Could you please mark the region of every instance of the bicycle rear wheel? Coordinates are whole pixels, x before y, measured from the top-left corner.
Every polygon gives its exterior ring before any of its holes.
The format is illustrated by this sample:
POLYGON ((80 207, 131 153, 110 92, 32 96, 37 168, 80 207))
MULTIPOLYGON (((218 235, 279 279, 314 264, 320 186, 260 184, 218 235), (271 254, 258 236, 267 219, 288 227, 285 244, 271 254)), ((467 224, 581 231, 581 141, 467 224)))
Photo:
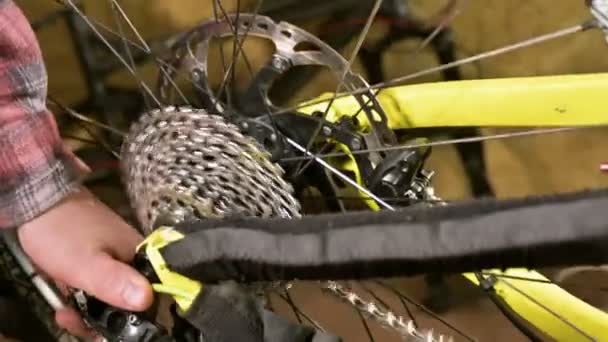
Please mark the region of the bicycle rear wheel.
MULTIPOLYGON (((379 208, 384 203, 391 207, 424 203, 436 204, 440 200, 432 196, 429 174, 422 171, 428 153, 423 145, 418 149, 403 149, 417 158, 408 161, 409 171, 401 175, 400 188, 384 190, 380 181, 374 186, 374 172, 384 176, 376 166, 382 161, 400 157, 386 152, 381 148, 400 144, 400 140, 410 140, 409 132, 393 132, 382 128, 387 124, 380 119, 371 133, 362 137, 353 127, 326 125, 327 110, 320 112, 315 120, 299 115, 286 115, 299 109, 275 106, 265 91, 294 64, 304 67, 315 65, 325 69, 320 79, 334 78, 334 86, 327 81, 325 90, 350 93, 359 92, 361 117, 382 109, 373 100, 377 94, 367 88, 367 84, 352 71, 353 62, 369 30, 369 26, 381 5, 379 1, 359 4, 372 14, 357 22, 363 32, 346 53, 344 58, 296 27, 276 22, 255 13, 259 3, 249 6, 250 15, 243 13, 244 5, 229 16, 229 5, 216 0, 212 3, 215 13, 213 20, 177 37, 169 49, 154 50, 143 41, 126 13, 117 1, 108 1, 108 5, 118 22, 111 32, 95 18, 86 15, 69 0, 64 4, 82 18, 104 44, 108 44, 133 76, 142 93, 148 110, 164 105, 191 104, 238 123, 242 132, 253 137, 272 154, 267 159, 277 162, 286 169, 286 179, 293 184, 296 193, 302 202, 318 202, 319 196, 326 202, 323 210, 338 211, 367 205, 373 200, 379 208), (356 173, 340 172, 341 176, 308 155, 330 152, 335 146, 327 143, 330 139, 336 140, 350 149, 378 149, 377 153, 372 153, 356 160, 356 173), (150 55, 159 72, 158 93, 142 77, 130 59, 136 49, 150 55), (255 44, 253 35, 274 42, 275 48, 270 47, 269 58, 254 65, 248 59, 247 50, 268 51, 255 44), (281 43, 292 44, 296 53, 289 56, 280 53, 281 43), (287 148, 291 154, 283 154, 285 136, 303 149, 304 153, 296 147, 287 148), (183 65, 184 58, 188 53, 196 55, 195 63, 183 65), (215 67, 211 58, 208 63, 206 54, 216 54, 215 67), (118 37, 113 46, 107 39, 108 35, 118 37), (206 43, 210 44, 206 50, 194 49, 206 43), (353 185, 365 182, 365 189, 358 189, 353 185), (362 192, 366 193, 368 197, 363 199, 362 192), (389 194, 395 190, 397 197, 389 194)), ((403 305, 411 298, 389 289, 368 291, 367 284, 353 284, 361 296, 374 300, 403 316, 415 311, 411 304, 403 305)), ((396 338, 394 332, 386 331, 347 306, 342 312, 352 324, 360 324, 362 336, 370 340, 396 338)), ((308 304, 294 299, 293 288, 281 287, 279 292, 273 294, 273 306, 282 306, 293 311, 293 319, 305 321, 306 311, 293 303, 308 304)), ((412 317, 422 328, 438 328, 439 332, 466 339, 472 339, 469 333, 461 336, 462 329, 452 326, 440 327, 442 319, 433 315, 428 322, 412 317)), ((446 11, 432 33, 440 32, 456 12, 446 11)), ((412 304, 425 315, 430 315, 421 305, 412 304)), ((421 44, 423 49, 433 40, 431 36, 421 44)), ((539 42, 555 37, 549 35, 539 38, 539 42)), ((313 286, 299 283, 294 288, 313 286)), ((330 165, 344 165, 334 159, 330 165)), ((146 218, 140 214, 140 223, 144 224, 146 218)), ((142 208, 149 208, 154 205, 151 201, 142 208)), ((514 44, 511 49, 521 47, 514 44)))

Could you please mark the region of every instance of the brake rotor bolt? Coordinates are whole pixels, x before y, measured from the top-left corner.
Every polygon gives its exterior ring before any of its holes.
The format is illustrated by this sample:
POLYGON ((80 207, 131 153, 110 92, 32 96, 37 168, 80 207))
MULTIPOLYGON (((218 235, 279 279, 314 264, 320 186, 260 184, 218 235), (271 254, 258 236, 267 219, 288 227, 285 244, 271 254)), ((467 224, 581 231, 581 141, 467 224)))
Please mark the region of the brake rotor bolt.
POLYGON ((287 69, 288 65, 287 61, 284 59, 280 57, 276 57, 276 55, 273 59, 272 63, 273 67, 280 71, 283 71, 287 69))
POLYGON ((327 136, 331 135, 332 131, 331 127, 327 126, 324 126, 322 129, 322 133, 327 136))
POLYGON ((139 318, 135 315, 132 314, 128 316, 128 322, 132 325, 139 325, 141 321, 140 322, 139 318))
POLYGON ((192 81, 197 82, 199 82, 201 79, 201 71, 197 69, 192 72, 192 81))

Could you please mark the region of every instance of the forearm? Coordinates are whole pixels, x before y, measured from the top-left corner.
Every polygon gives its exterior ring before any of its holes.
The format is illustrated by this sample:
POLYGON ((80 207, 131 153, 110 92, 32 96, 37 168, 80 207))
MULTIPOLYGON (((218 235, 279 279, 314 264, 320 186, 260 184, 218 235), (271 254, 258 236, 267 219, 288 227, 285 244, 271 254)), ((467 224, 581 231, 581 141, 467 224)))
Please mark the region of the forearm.
POLYGON ((16 227, 48 210, 68 194, 78 189, 80 181, 86 170, 85 166, 66 148, 61 139, 53 116, 46 106, 47 76, 42 57, 36 38, 26 18, 12 1, 2 1, 0 5, 0 228, 16 227))

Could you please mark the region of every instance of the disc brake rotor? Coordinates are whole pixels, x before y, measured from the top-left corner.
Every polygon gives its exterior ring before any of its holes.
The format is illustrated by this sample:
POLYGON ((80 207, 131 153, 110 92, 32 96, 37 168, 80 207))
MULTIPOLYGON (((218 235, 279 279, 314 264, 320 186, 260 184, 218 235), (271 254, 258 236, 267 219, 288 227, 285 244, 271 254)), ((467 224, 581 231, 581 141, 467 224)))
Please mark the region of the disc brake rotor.
MULTIPOLYGON (((238 17, 234 15, 218 20, 211 20, 196 27, 173 45, 171 57, 167 61, 168 68, 160 75, 157 90, 162 101, 169 103, 174 102, 174 80, 179 69, 186 72, 194 83, 194 87, 205 108, 217 113, 224 113, 227 106, 215 96, 208 81, 208 62, 211 39, 235 38, 235 30, 238 37, 237 46, 246 35, 266 39, 273 43, 275 51, 267 65, 255 75, 249 89, 239 96, 242 104, 241 108, 254 115, 266 115, 277 110, 267 95, 274 80, 292 68, 298 66, 323 66, 333 72, 338 80, 343 80, 341 91, 353 91, 367 88, 368 92, 353 94, 372 126, 372 131, 366 138, 368 149, 396 143, 397 139, 392 131, 388 128, 386 115, 365 80, 359 75, 352 72, 348 62, 335 50, 313 35, 298 27, 285 22, 274 22, 271 18, 259 15, 239 13, 238 17)), ((243 50, 238 52, 244 54, 243 50)))
POLYGON ((292 186, 282 179, 283 170, 268 160, 268 154, 255 140, 240 133, 237 127, 225 121, 221 116, 209 114, 203 110, 170 107, 162 110, 155 110, 144 115, 133 125, 123 145, 122 154, 122 169, 129 199, 143 230, 148 234, 154 227, 154 223, 159 217, 174 222, 190 219, 235 215, 290 218, 299 216, 300 205, 292 194, 292 186))

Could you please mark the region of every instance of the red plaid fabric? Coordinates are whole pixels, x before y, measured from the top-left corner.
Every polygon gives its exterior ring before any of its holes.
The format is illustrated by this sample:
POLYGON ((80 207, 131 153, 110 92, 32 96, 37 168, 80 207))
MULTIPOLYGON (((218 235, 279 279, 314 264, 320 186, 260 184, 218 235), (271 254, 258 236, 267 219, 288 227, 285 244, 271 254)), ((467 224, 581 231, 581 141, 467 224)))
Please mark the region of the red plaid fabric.
POLYGON ((47 75, 42 56, 35 34, 25 16, 12 0, 0 0, 0 228, 17 227, 47 210, 79 186, 80 179, 86 170, 84 166, 64 145, 60 137, 53 115, 46 107, 47 75))

